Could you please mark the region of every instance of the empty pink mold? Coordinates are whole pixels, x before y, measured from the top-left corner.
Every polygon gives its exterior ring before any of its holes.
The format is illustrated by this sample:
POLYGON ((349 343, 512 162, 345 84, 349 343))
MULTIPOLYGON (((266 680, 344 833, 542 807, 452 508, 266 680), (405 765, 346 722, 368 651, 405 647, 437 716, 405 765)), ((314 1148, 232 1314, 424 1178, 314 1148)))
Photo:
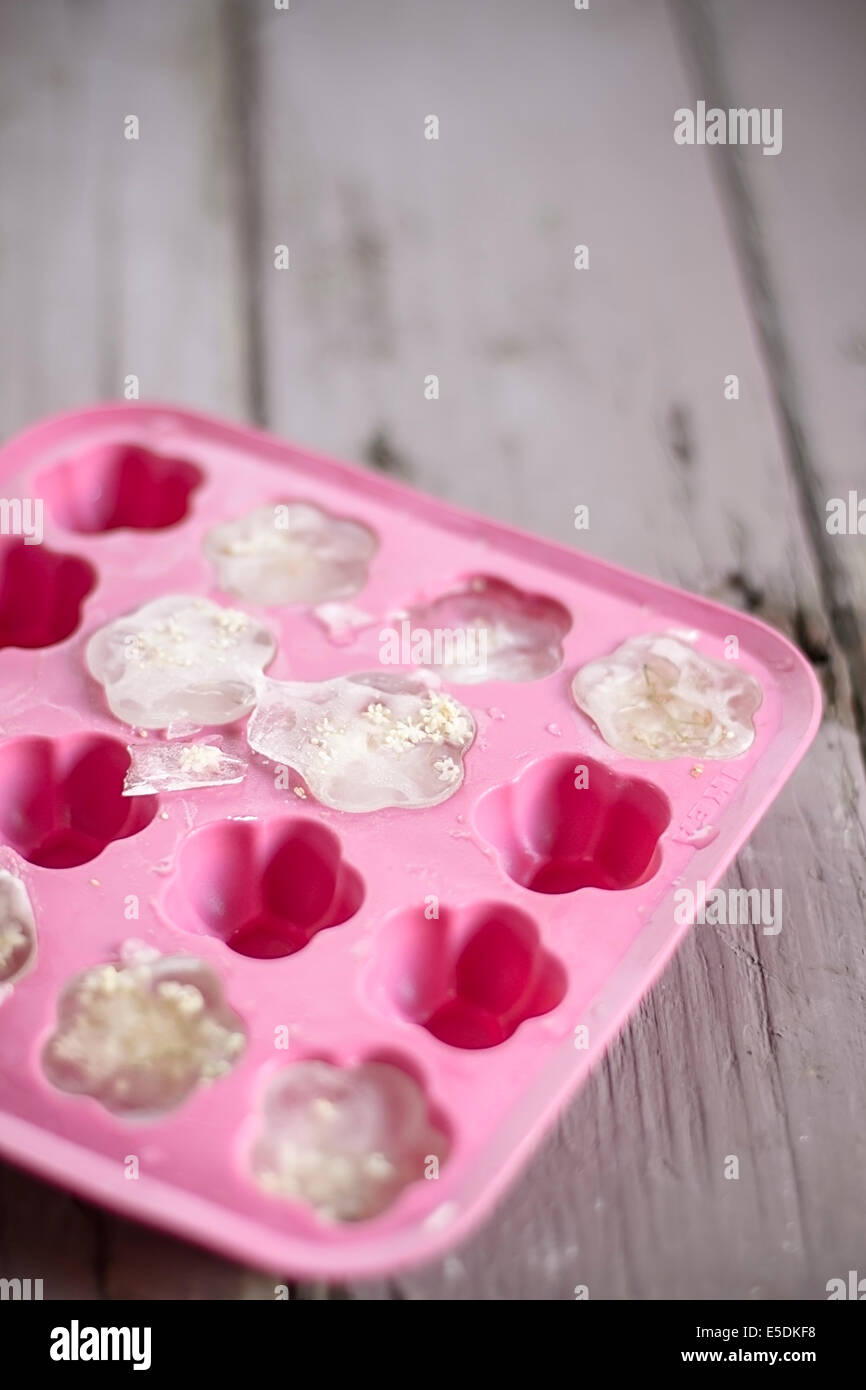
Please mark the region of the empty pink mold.
POLYGON ((40 477, 38 486, 55 520, 68 530, 84 534, 99 534, 119 529, 156 530, 174 526, 186 516, 191 494, 204 478, 201 470, 183 458, 167 457, 136 445, 113 444, 94 448, 58 464, 40 477))
POLYGON ((468 908, 440 908, 438 918, 429 918, 421 907, 397 914, 388 924, 373 972, 377 988, 403 1016, 421 1025, 441 1041, 458 1048, 477 1049, 492 1047, 508 1039, 525 1020, 550 1012, 564 997, 567 979, 563 965, 543 947, 534 920, 513 905, 491 902, 468 908))
POLYGON ((101 853, 109 843, 140 833, 152 820, 158 804, 155 795, 131 799, 123 795, 124 780, 131 760, 125 744, 103 735, 84 734, 55 739, 44 737, 19 738, 0 744, 0 836, 29 862, 46 868, 64 869, 88 862, 101 853))
POLYGON ((93 590, 96 576, 93 568, 79 557, 55 552, 42 545, 30 545, 17 537, 0 543, 0 647, 38 648, 51 646, 69 637, 79 625, 82 600, 93 590))
POLYGON ((537 893, 556 894, 573 892, 581 888, 628 889, 645 881, 656 871, 658 841, 670 819, 670 807, 664 795, 648 781, 611 772, 605 765, 577 753, 539 760, 528 767, 515 781, 490 791, 477 806, 476 823, 479 832, 495 846, 511 879, 537 893))
POLYGON ((179 852, 175 874, 165 899, 165 914, 186 931, 212 933, 241 955, 262 959, 281 958, 299 951, 319 931, 345 922, 356 913, 363 899, 363 883, 358 873, 343 861, 339 838, 325 826, 306 818, 284 817, 262 824, 243 821, 216 821, 203 826, 188 837, 179 852))

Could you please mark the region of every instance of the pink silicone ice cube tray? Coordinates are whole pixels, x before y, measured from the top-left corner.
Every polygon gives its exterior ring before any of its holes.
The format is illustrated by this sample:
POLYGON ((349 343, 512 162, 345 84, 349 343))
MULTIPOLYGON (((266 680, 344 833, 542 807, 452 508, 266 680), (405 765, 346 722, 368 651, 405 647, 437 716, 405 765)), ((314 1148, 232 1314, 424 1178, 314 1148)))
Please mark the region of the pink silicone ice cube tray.
POLYGON ((820 698, 811 669, 787 639, 752 618, 433 500, 385 478, 308 453, 251 430, 161 406, 112 404, 40 424, 5 447, 0 458, 3 497, 44 499, 44 543, 4 536, 0 614, 0 869, 23 882, 35 915, 39 952, 0 1003, 0 1148, 7 1157, 80 1194, 263 1267, 309 1276, 355 1277, 431 1256, 458 1238, 484 1213, 663 967, 687 927, 674 918, 674 890, 718 879, 810 743, 819 718, 820 698), (84 668, 84 648, 95 629, 163 594, 194 593, 243 609, 269 628, 279 644, 268 676, 310 682, 380 667, 380 630, 395 611, 434 600, 479 575, 505 582, 530 606, 538 595, 562 605, 570 620, 557 670, 533 681, 444 685, 473 712, 478 732, 465 757, 465 781, 453 797, 429 808, 342 813, 276 784, 273 765, 246 750, 243 720, 220 730, 226 750, 250 762, 244 782, 120 800, 120 777, 134 732, 110 714, 103 689, 84 668), (191 954, 214 969, 248 1036, 238 1064, 161 1116, 132 1120, 51 1084, 42 1060, 64 984, 82 970, 114 960, 130 936, 170 955, 191 954), (384 1212, 356 1223, 329 1223, 303 1204, 262 1190, 250 1174, 265 1090, 279 1071, 306 1057, 346 1065, 385 1059, 417 1081, 449 1149, 437 1175, 419 1172, 384 1212), (642 761, 614 752, 570 697, 574 671, 639 633, 692 630, 698 651, 720 659, 727 636, 739 638, 739 665, 763 687, 753 746, 735 759, 642 761), (335 636, 305 605, 258 606, 219 591, 201 542, 209 527, 280 499, 304 501, 366 525, 379 540, 366 585, 351 601, 374 621, 335 636), (343 913, 291 954, 265 959, 232 948, 231 883, 257 886, 269 848, 287 836, 295 843, 294 872, 343 877, 343 913), (578 795, 595 838, 567 853, 606 859, 580 888, 556 860, 566 853, 578 795), (553 877, 541 892, 514 868, 532 837, 553 877), (224 917, 203 910, 210 878, 224 917), (590 767, 589 787, 572 793, 578 766, 590 767), (77 765, 78 799, 60 793, 77 765), (34 821, 48 837, 32 851, 34 821), (322 859, 319 826, 331 833, 322 859))

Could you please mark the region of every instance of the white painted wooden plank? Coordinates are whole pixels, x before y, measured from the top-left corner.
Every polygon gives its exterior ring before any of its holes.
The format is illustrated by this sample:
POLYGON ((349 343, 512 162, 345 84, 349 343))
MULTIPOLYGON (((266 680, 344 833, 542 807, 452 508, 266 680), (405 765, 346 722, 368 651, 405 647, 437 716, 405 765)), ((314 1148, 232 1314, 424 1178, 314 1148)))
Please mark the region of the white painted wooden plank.
POLYGON ((59 1190, 51 1188, 3 1164, 0 1168, 0 1278, 42 1280, 42 1295, 45 1300, 76 1299, 90 1300, 101 1298, 102 1257, 100 1213, 59 1190))
POLYGON ((765 354, 800 491, 813 518, 815 548, 820 555, 825 600, 846 651, 852 677, 862 745, 866 751, 866 467, 863 444, 866 421, 866 311, 862 254, 866 210, 863 141, 866 130, 866 9, 855 0, 830 0, 819 7, 802 0, 789 4, 768 0, 758 6, 737 2, 681 9, 694 65, 725 105, 781 110, 782 150, 775 156, 720 150, 714 164, 727 193, 750 296, 756 304, 765 354), (845 514, 863 505, 840 535, 827 508, 843 502, 845 514))
POLYGON ((621 2, 594 13, 508 1, 487 7, 372 0, 360 27, 338 6, 299 2, 288 15, 262 11, 259 26, 264 117, 261 295, 269 345, 268 413, 275 428, 345 454, 358 455, 382 427, 419 482, 494 515, 573 541, 573 506, 585 500, 593 513, 588 548, 671 576, 710 581, 745 547, 762 550, 764 571, 789 586, 785 529, 792 507, 731 255, 721 236, 710 172, 673 144, 671 93, 686 90, 662 6, 621 2), (741 401, 725 401, 722 382, 730 370, 741 375, 741 401), (291 270, 272 269, 271 247, 290 245, 291 270), (576 243, 590 246, 590 270, 572 268, 576 243), (424 377, 440 374, 440 400, 424 400, 424 377), (424 116, 440 117, 440 140, 424 141, 424 116))
POLYGON ((181 400, 237 415, 246 411, 244 311, 230 114, 232 62, 225 29, 209 0, 141 4, 134 0, 53 1, 38 5, 4 5, 0 11, 0 156, 4 194, 0 207, 0 430, 6 435, 48 411, 122 395, 127 374, 139 377, 141 397, 181 400), (124 138, 126 116, 139 118, 139 139, 124 138))
MULTIPOLYGON (((856 0, 826 0, 818 6, 806 0, 764 0, 757 6, 742 0, 709 6, 723 81, 735 105, 779 107, 783 110, 783 146, 779 156, 747 158, 745 172, 794 371, 799 406, 814 463, 827 487, 840 495, 851 487, 866 495, 863 441, 866 418, 866 286, 863 271, 863 233, 866 222, 866 160, 862 143, 866 124, 866 8, 856 0)), ((858 576, 862 601, 866 571, 866 547, 853 538, 841 547, 858 576)))

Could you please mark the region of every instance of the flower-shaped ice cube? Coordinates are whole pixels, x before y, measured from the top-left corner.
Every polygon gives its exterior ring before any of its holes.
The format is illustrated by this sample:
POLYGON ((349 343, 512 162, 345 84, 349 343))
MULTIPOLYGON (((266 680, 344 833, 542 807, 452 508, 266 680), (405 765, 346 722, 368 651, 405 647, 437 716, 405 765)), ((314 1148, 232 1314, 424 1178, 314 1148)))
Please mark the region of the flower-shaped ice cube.
POLYGON ((543 595, 527 593, 498 578, 476 574, 461 587, 409 612, 409 630, 422 651, 427 640, 433 654, 424 662, 453 684, 471 684, 495 680, 519 682, 539 680, 557 670, 562 661, 562 641, 571 626, 571 616, 560 603, 543 595))
POLYGON ((93 1097, 111 1112, 129 1114, 160 1114, 179 1105, 198 1085, 224 1075, 236 1064, 246 1044, 243 1022, 224 1000, 222 982, 210 966, 192 957, 153 954, 121 964, 101 964, 83 972, 68 983, 59 999, 57 1027, 44 1048, 43 1065, 49 1080, 60 1090, 93 1097))
POLYGON ((571 686, 576 704, 595 722, 604 740, 612 747, 631 757, 662 760, 684 756, 715 759, 739 757, 752 745, 755 733, 752 717, 762 701, 762 692, 756 680, 733 664, 710 659, 671 634, 646 634, 626 641, 609 656, 588 663, 578 671, 571 686))
POLYGON ((344 1222, 367 1219, 381 1213, 408 1184, 423 1177, 430 1157, 442 1163, 448 1155, 448 1140, 431 1122, 427 1100, 419 1085, 401 1069, 387 1063, 366 1062, 348 1070, 317 1059, 294 1062, 277 1075, 266 1096, 260 1133, 251 1160, 258 1184, 268 1193, 307 1204, 326 1220, 344 1222))
POLYGON ((255 701, 255 687, 275 651, 275 641, 269 631, 246 613, 197 596, 171 594, 152 601, 96 631, 86 647, 86 663, 92 675, 104 686, 110 710, 121 721, 143 729, 161 729, 176 725, 206 726, 228 724, 247 714, 255 701))
POLYGON ((10 985, 32 962, 36 949, 36 934, 34 916, 29 897, 21 880, 6 871, 0 871, 0 986, 10 985))
POLYGON ((314 605, 349 598, 365 586, 369 562, 379 546, 375 535, 364 525, 351 519, 333 516, 311 503, 294 501, 259 506, 240 518, 214 526, 204 537, 204 551, 216 571, 218 584, 225 591, 264 605, 294 604, 314 605))
POLYGON ((313 796, 323 804, 341 811, 371 811, 393 806, 430 807, 454 795, 463 781, 463 755, 475 736, 475 726, 470 712, 450 696, 416 679, 378 673, 361 673, 315 683, 264 681, 246 731, 250 747, 269 759, 292 768, 303 778, 313 796))

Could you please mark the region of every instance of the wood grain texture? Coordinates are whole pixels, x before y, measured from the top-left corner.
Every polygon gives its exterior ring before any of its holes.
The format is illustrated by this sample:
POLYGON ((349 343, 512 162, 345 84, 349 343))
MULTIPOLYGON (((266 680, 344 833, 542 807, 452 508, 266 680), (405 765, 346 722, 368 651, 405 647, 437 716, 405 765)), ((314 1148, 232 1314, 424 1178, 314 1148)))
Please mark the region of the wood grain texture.
POLYGON ((3 255, 0 276, 5 318, 0 357, 0 412, 6 433, 51 410, 122 395, 125 376, 137 374, 143 398, 177 398, 242 417, 248 409, 242 242, 238 204, 239 167, 231 96, 233 71, 227 27, 210 0, 142 5, 122 0, 50 0, 46 5, 0 5, 0 149, 5 189, 0 216, 3 255), (124 139, 124 119, 129 114, 139 117, 140 139, 124 139))
POLYGON ((834 0, 820 7, 801 4, 791 25, 791 7, 772 0, 755 7, 744 3, 689 6, 678 1, 681 30, 696 78, 719 105, 739 105, 744 101, 783 109, 788 156, 746 161, 733 149, 715 165, 726 203, 793 480, 799 493, 817 563, 824 600, 851 669, 855 717, 866 750, 866 520, 861 533, 838 535, 828 530, 828 500, 866 495, 863 437, 866 418, 866 301, 860 264, 866 212, 866 161, 861 140, 866 123, 866 9, 855 0, 834 0))
MULTIPOLYGON (((852 175, 864 131, 860 13, 843 3, 686 5, 617 0, 578 13, 566 3, 294 0, 288 15, 263 4, 89 3, 0 7, 0 311, 0 425, 5 433, 52 409, 119 392, 126 372, 140 373, 143 393, 211 407, 347 457, 361 457, 437 494, 759 613, 803 643, 825 682, 826 719, 814 749, 741 854, 730 882, 784 890, 784 930, 774 938, 746 928, 698 928, 485 1228, 437 1265, 339 1291, 301 1285, 299 1297, 568 1299, 584 1283, 593 1298, 822 1297, 827 1278, 865 1264, 866 985, 862 714, 864 542, 827 543, 824 500, 865 482, 862 467, 862 272, 863 183, 852 175), (785 107, 783 155, 675 146, 672 111, 723 89, 741 104, 785 107), (122 140, 125 113, 141 114, 141 141, 122 140), (590 505, 590 532, 573 532, 576 504, 590 505), (590 269, 573 269, 575 244, 589 246, 590 269), (740 400, 724 399, 724 376, 739 375, 740 400), (277 244, 290 247, 290 271, 273 268, 277 244), (740 1181, 723 1178, 727 1154, 740 1157, 740 1181), (440 140, 424 141, 426 115, 439 116, 440 140), (440 400, 424 399, 427 374, 440 376, 440 400)), ((48 1296, 272 1297, 276 1276, 251 1274, 6 1172, 0 1182, 0 1264, 45 1277, 48 1296)))

